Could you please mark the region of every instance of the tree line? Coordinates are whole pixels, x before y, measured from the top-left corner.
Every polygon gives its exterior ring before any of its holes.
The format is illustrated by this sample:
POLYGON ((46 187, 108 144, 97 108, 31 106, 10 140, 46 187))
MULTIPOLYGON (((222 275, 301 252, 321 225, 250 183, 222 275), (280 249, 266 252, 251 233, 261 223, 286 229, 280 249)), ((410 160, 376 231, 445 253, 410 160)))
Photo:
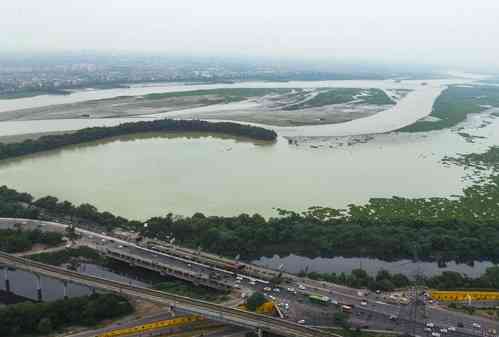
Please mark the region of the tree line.
POLYGON ((131 122, 109 127, 94 127, 82 129, 75 132, 59 135, 49 135, 43 136, 37 139, 30 139, 17 143, 0 143, 0 160, 56 149, 70 145, 74 145, 97 140, 137 133, 158 132, 198 132, 215 133, 246 137, 258 140, 269 141, 273 141, 277 138, 277 134, 273 131, 259 127, 228 122, 210 122, 198 120, 182 120, 165 119, 149 121, 131 122))
POLYGON ((63 237, 61 233, 42 231, 38 229, 32 230, 8 229, 0 229, 0 250, 9 253, 17 253, 30 250, 34 244, 44 244, 50 246, 56 246, 63 243, 63 237))
POLYGON ((419 276, 414 280, 409 279, 406 275, 399 273, 391 273, 385 270, 381 270, 374 276, 369 275, 364 269, 355 269, 350 273, 336 273, 300 272, 298 276, 307 277, 316 280, 325 281, 343 285, 355 288, 366 288, 372 290, 391 291, 401 288, 405 288, 414 284, 424 285, 431 289, 444 290, 475 289, 480 290, 488 290, 499 289, 499 266, 488 267, 484 274, 476 278, 473 278, 457 272, 449 271, 445 271, 440 274, 433 276, 419 276))
POLYGON ((124 298, 113 294, 94 294, 94 295, 42 303, 33 303, 27 302, 0 308, 0 336, 39 335, 47 335, 64 327, 72 325, 82 325, 92 326, 104 320, 119 317, 132 313, 133 309, 129 302, 124 298))
POLYGON ((74 223, 91 225, 108 230, 119 227, 142 231, 142 235, 164 239, 173 235, 180 244, 232 257, 239 254, 246 260, 266 255, 294 253, 312 257, 319 256, 345 256, 349 257, 364 256, 393 260, 404 258, 416 258, 428 261, 449 261, 467 262, 485 259, 499 262, 499 209, 495 206, 499 199, 499 193, 494 181, 494 185, 474 186, 466 189, 462 197, 454 199, 437 198, 425 199, 408 199, 402 198, 372 199, 364 206, 350 205, 347 210, 314 207, 300 213, 278 209, 278 216, 266 219, 257 214, 252 215, 244 214, 229 217, 215 216, 206 216, 201 213, 183 217, 171 213, 161 217, 154 217, 148 220, 148 227, 144 228, 141 222, 120 217, 108 212, 100 212, 95 206, 84 204, 77 206, 50 196, 37 199, 26 193, 20 193, 4 186, 0 188, 0 217, 22 217, 38 219, 68 219, 74 223))

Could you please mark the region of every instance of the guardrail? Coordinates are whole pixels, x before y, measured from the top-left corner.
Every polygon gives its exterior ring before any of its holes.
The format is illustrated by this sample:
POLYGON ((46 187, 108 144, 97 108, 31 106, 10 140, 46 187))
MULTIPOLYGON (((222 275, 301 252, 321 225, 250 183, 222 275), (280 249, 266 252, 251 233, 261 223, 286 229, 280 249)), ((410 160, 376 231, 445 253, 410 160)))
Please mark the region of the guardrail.
POLYGON ((341 337, 340 335, 333 334, 304 326, 281 319, 252 313, 190 298, 150 289, 131 285, 98 277, 86 275, 71 271, 58 267, 51 266, 2 252, 0 252, 0 263, 24 270, 71 282, 82 284, 100 289, 136 297, 158 303, 171 305, 175 309, 203 316, 211 319, 228 323, 236 326, 249 327, 266 331, 279 335, 294 337, 324 337, 328 336, 341 337))

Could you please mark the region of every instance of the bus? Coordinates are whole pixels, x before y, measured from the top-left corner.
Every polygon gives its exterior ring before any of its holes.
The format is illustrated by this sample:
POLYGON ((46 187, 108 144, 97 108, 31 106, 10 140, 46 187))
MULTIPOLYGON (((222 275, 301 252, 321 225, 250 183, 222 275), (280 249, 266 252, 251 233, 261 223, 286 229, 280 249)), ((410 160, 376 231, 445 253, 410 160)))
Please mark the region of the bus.
POLYGON ((330 301, 330 298, 326 296, 314 295, 310 295, 309 298, 309 300, 313 303, 324 305, 329 305, 330 301))

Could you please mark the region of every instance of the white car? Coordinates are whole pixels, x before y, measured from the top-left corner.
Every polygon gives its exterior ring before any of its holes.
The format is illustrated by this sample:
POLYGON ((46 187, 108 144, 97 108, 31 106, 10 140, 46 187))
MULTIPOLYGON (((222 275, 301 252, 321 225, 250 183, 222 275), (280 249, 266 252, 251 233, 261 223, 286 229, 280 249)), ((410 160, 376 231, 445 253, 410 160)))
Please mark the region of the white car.
POLYGON ((478 323, 475 322, 472 324, 473 328, 477 329, 481 329, 481 325, 478 323))
POLYGON ((432 332, 431 335, 433 337, 441 337, 441 334, 437 332, 432 332))
POLYGON ((365 300, 362 300, 360 304, 363 306, 367 306, 368 304, 369 303, 365 300))
POLYGON ((297 321, 298 324, 305 324, 306 321, 302 319, 302 320, 297 321))
POLYGON ((264 287, 263 291, 264 290, 266 292, 270 292, 273 290, 269 287, 264 287))
POLYGON ((434 323, 430 322, 427 322, 426 325, 426 327, 430 328, 434 328, 435 327, 434 323))
POLYGON ((453 332, 457 331, 456 327, 451 326, 447 328, 448 331, 452 331, 453 332))
POLYGON ((256 285, 256 282, 252 280, 252 281, 249 282, 249 284, 253 286, 256 285))
POLYGON ((440 331, 442 333, 448 333, 448 329, 446 328, 441 328, 440 331))
POLYGON ((280 291, 280 289, 279 288, 275 288, 274 287, 273 292, 279 293, 280 291))
POLYGON ((433 330, 431 328, 427 327, 425 327, 424 330, 426 332, 430 332, 433 330))
POLYGON ((238 277, 237 275, 236 280, 242 281, 243 279, 243 277, 239 276, 238 277))
POLYGON ((289 292, 293 292, 291 293, 295 292, 295 288, 289 287, 291 288, 287 288, 288 293, 289 292))
POLYGON ((307 288, 305 286, 300 284, 299 286, 298 284, 298 288, 301 290, 305 290, 307 288))

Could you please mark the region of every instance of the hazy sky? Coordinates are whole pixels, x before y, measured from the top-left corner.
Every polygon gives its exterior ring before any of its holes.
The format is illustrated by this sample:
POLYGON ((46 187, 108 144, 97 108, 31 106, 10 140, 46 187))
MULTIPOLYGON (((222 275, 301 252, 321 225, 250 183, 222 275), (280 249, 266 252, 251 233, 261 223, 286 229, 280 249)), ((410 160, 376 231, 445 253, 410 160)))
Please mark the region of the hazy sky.
POLYGON ((44 0, 0 1, 0 51, 37 51, 82 50, 160 52, 241 56, 245 55, 311 59, 351 60, 369 59, 375 62, 405 62, 429 64, 470 65, 492 65, 499 69, 499 0, 493 0, 311 0, 44 0))

